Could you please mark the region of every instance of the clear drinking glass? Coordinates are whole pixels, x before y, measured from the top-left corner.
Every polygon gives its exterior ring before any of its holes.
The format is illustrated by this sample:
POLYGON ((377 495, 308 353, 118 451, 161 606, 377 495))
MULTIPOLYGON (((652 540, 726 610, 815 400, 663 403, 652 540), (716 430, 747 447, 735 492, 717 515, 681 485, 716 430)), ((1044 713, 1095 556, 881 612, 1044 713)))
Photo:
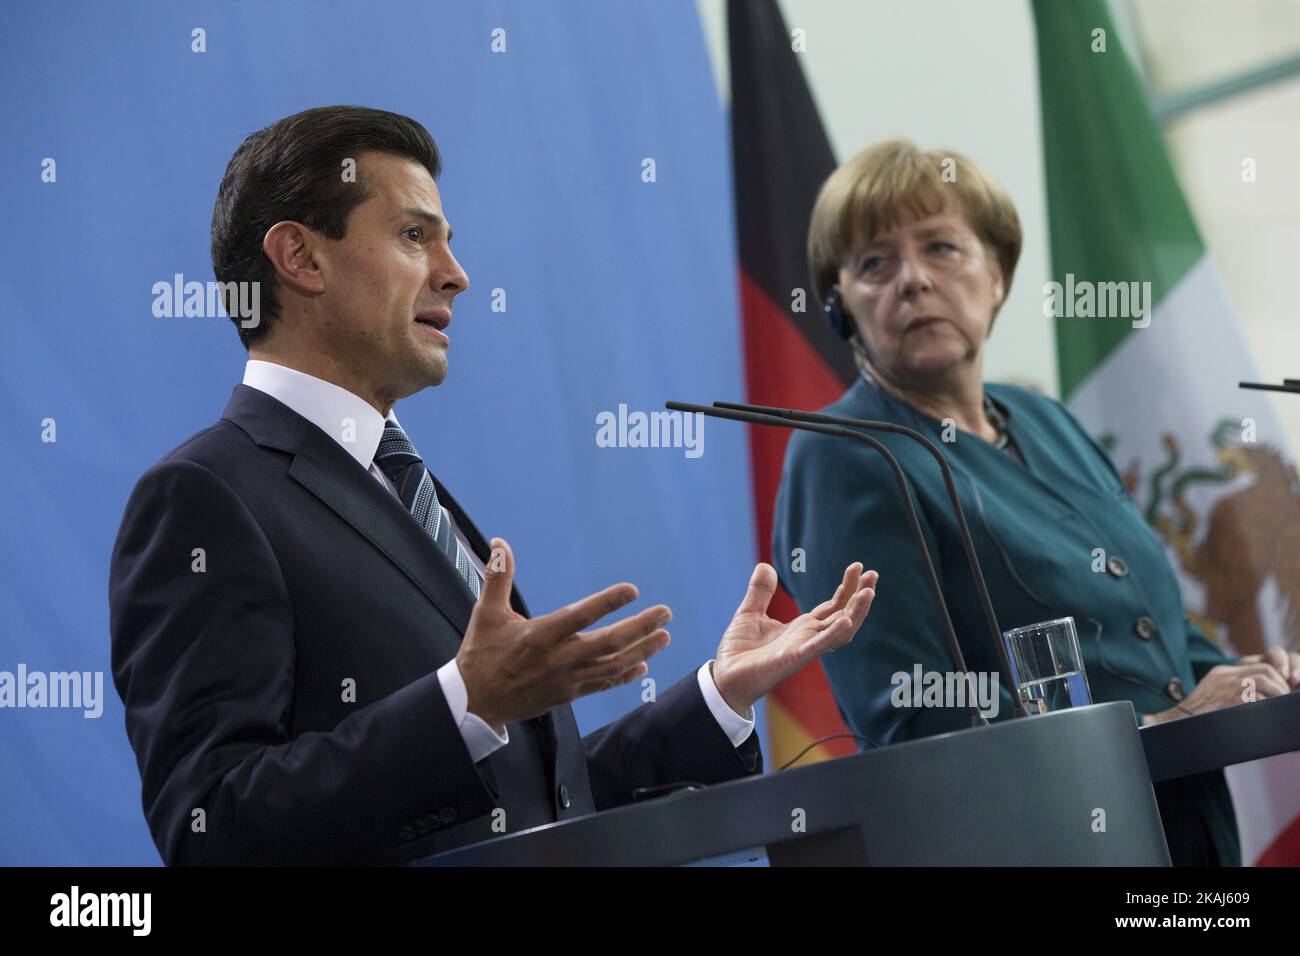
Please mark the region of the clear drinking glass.
POLYGON ((1005 631, 1003 636, 1020 698, 1030 714, 1039 714, 1092 704, 1073 617, 1065 617, 1005 631))

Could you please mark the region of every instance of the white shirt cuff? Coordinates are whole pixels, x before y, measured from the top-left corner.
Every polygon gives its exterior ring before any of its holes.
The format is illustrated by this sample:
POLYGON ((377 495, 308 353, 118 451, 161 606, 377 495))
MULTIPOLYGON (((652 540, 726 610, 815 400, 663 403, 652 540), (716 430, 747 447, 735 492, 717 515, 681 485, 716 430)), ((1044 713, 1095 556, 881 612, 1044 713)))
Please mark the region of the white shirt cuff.
POLYGON ((508 729, 504 728, 505 734, 500 736, 483 720, 476 715, 468 712, 468 695, 457 662, 454 658, 438 669, 437 676, 455 724, 469 752, 472 762, 477 763, 509 742, 508 729))
POLYGON ((721 728, 735 747, 741 746, 752 733, 754 726, 754 716, 752 707, 746 717, 736 714, 724 700, 717 688, 710 670, 712 660, 705 663, 697 672, 697 679, 706 704, 721 728))

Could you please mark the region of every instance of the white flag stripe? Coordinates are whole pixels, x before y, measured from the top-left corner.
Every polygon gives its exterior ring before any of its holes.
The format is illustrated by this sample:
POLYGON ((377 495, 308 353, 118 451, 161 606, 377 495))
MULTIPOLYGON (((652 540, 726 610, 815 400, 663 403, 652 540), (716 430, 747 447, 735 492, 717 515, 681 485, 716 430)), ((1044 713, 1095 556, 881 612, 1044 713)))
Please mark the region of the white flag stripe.
MULTIPOLYGON (((1257 444, 1271 446, 1291 463, 1292 459, 1271 395, 1237 388, 1238 381, 1256 379, 1256 369, 1214 264, 1204 256, 1155 308, 1150 328, 1136 330, 1073 392, 1068 405, 1094 435, 1112 431, 1118 439, 1111 454, 1122 473, 1136 462, 1142 482, 1134 495, 1144 509, 1148 500, 1147 479, 1169 457, 1164 438, 1172 435, 1180 448, 1179 472, 1193 467, 1210 471, 1223 466, 1210 439, 1215 424, 1222 419, 1254 419, 1257 444)), ((1244 863, 1252 863, 1300 813, 1300 754, 1289 754, 1228 768, 1226 775, 1236 808, 1244 863)), ((1197 533, 1204 534, 1210 509, 1227 494, 1249 493, 1253 476, 1243 473, 1224 484, 1200 483, 1190 486, 1185 500, 1201 518, 1197 533)), ((1272 579, 1256 600, 1264 633, 1277 643, 1284 637, 1285 602, 1277 601, 1277 582, 1272 579)), ((1166 540, 1169 556, 1182 585, 1185 607, 1197 612, 1205 608, 1205 586, 1186 571, 1182 556, 1166 540)), ((1278 504, 1295 510, 1300 503, 1294 500, 1278 504)), ((1251 649, 1233 649, 1224 644, 1229 653, 1245 653, 1251 649)), ((1190 547, 1200 543, 1193 533, 1190 547)))

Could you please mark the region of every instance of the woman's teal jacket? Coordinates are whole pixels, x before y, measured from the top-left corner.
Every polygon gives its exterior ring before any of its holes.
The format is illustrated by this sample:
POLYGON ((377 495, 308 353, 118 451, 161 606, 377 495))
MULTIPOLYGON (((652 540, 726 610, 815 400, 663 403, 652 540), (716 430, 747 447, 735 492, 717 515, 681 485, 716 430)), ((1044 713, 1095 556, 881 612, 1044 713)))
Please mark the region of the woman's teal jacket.
MULTIPOLYGON (((1139 717, 1171 708, 1215 665, 1234 662, 1188 621, 1178 584, 1161 543, 1132 500, 1108 457, 1060 403, 1015 386, 988 384, 986 392, 1007 416, 1010 436, 1025 459, 1023 464, 1007 451, 919 412, 862 377, 825 413, 838 416, 889 421, 916 429, 941 447, 951 466, 1001 629, 1063 617, 1074 617, 1093 701, 1131 700, 1139 717)), ((850 729, 883 745, 970 727, 969 708, 899 706, 913 701, 896 675, 955 670, 891 473, 877 452, 852 439, 795 431, 788 445, 774 519, 773 557, 782 584, 805 612, 834 590, 848 564, 856 560, 880 573, 876 602, 855 641, 822 659, 841 713, 850 729)), ((918 514, 969 670, 994 674, 1000 669, 937 464, 923 448, 902 436, 875 433, 899 460, 914 490, 918 514)), ((1232 803, 1221 771, 1156 787, 1174 862, 1196 858, 1195 844, 1212 847, 1221 865, 1240 864, 1240 852, 1232 803)), ((1009 694, 999 689, 998 719, 1008 719, 1012 710, 1009 694)))

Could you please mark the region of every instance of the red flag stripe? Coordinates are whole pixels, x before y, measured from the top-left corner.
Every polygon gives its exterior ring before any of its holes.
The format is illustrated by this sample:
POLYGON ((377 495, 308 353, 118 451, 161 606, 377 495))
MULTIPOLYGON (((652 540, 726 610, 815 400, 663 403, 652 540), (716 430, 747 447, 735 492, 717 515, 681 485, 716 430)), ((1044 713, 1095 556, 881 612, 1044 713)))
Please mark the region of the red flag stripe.
MULTIPOLYGON (((779 306, 742 271, 739 277, 748 400, 752 403, 814 409, 837 399, 844 388, 838 376, 826 365, 779 306)), ((789 431, 780 427, 749 426, 758 554, 768 563, 787 562, 789 555, 772 556, 771 547, 773 513, 789 431)), ((794 722, 798 723, 812 739, 847 732, 820 662, 815 662, 772 692, 794 722)), ((794 601, 780 588, 772 601, 771 615, 788 621, 799 613, 794 601)), ((853 753, 857 745, 849 738, 826 743, 824 750, 837 756, 853 753)), ((777 766, 795 754, 785 752, 793 743, 773 740, 772 749, 777 766)))

